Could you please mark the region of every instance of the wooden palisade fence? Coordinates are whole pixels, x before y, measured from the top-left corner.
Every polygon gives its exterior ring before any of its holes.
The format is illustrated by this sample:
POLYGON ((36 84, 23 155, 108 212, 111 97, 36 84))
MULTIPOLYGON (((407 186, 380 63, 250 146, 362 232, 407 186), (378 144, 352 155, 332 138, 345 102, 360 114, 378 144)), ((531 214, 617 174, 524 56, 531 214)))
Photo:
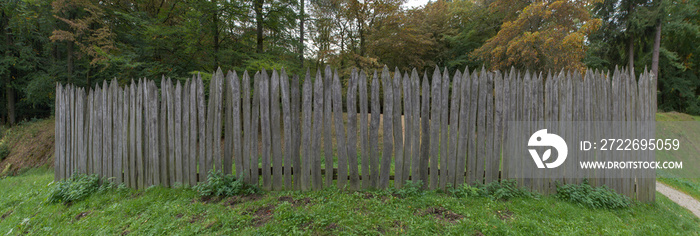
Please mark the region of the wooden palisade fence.
MULTIPOLYGON (((70 85, 56 85, 56 108, 55 180, 65 179, 74 173, 96 174, 131 187, 190 185, 206 180, 206 173, 212 170, 235 174, 247 182, 271 190, 291 189, 314 190, 332 186, 353 189, 399 187, 407 180, 421 180, 426 188, 433 189, 478 182, 485 183, 502 179, 517 179, 521 185, 543 193, 553 193, 554 182, 581 183, 582 179, 525 179, 517 160, 532 161, 531 157, 501 158, 526 153, 513 151, 523 146, 506 135, 509 129, 523 129, 523 127, 508 127, 508 121, 524 120, 577 121, 653 121, 656 110, 655 79, 649 72, 636 78, 627 71, 615 71, 613 75, 590 71, 584 74, 563 72, 546 75, 511 70, 507 73, 463 70, 451 75, 436 68, 429 81, 427 72, 421 78, 416 70, 402 74, 398 69, 392 74, 388 69, 368 75, 352 70, 344 99, 338 73, 327 67, 324 72, 318 71, 314 79, 308 72, 303 80, 287 75, 285 71, 257 72, 251 77, 246 71, 241 77, 235 72, 214 72, 206 95, 202 77, 195 77, 183 83, 163 78, 159 88, 153 80, 139 80, 120 86, 115 80, 87 90, 70 85)), ((604 171, 597 173, 593 185, 606 185, 625 195, 644 201, 654 201, 654 170, 640 170, 634 178, 606 178, 604 171)), ((652 153, 637 160, 655 160, 652 153)), ((646 130, 648 136, 653 137, 653 130, 646 130)))

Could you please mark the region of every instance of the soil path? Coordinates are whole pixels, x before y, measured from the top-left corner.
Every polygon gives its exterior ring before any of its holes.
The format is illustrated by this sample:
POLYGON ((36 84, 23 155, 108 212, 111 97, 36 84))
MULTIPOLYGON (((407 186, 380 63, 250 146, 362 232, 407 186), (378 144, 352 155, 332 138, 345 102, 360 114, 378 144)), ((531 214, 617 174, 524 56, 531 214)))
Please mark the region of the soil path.
POLYGON ((658 192, 664 195, 674 202, 685 208, 689 210, 699 218, 700 218, 700 204, 697 200, 690 196, 684 193, 669 187, 659 182, 656 182, 656 188, 658 192))

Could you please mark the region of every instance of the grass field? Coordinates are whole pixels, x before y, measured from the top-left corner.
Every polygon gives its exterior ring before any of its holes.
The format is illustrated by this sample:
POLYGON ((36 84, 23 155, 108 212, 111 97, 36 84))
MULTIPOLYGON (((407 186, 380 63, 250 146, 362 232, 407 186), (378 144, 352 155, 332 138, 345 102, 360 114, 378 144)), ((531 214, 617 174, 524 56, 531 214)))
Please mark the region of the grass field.
POLYGON ((681 145, 685 146, 677 151, 657 151, 656 156, 658 161, 683 161, 683 170, 684 176, 677 176, 674 172, 661 170, 657 171, 657 180, 686 193, 700 200, 700 121, 700 116, 692 116, 685 114, 672 112, 670 113, 657 113, 656 117, 657 123, 657 138, 679 138, 681 145))
POLYGON ((483 197, 457 198, 442 193, 424 192, 421 196, 402 198, 379 191, 359 192, 347 192, 331 189, 315 192, 274 192, 242 197, 203 200, 191 189, 169 189, 156 187, 145 190, 114 189, 92 195, 86 199, 69 205, 46 203, 54 175, 48 169, 34 169, 21 175, 0 180, 0 234, 75 234, 193 234, 332 235, 425 234, 488 235, 586 235, 591 234, 618 235, 697 235, 700 230, 700 220, 662 195, 657 195, 657 203, 650 205, 635 203, 632 207, 618 210, 591 209, 549 197, 519 198, 503 201, 483 197))

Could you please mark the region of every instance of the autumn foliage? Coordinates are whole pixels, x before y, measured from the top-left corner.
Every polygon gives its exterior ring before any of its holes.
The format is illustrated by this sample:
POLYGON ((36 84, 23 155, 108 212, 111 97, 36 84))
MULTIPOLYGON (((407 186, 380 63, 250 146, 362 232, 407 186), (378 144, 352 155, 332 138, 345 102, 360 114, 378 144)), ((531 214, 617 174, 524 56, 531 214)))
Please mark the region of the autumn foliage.
POLYGON ((592 18, 587 8, 591 3, 590 1, 561 1, 537 1, 525 7, 516 19, 503 23, 498 34, 472 53, 473 57, 484 60, 493 69, 505 69, 513 66, 517 68, 536 70, 559 70, 563 69, 582 70, 585 66, 582 61, 585 55, 586 45, 585 41, 589 35, 597 30, 601 23, 600 19, 592 18))

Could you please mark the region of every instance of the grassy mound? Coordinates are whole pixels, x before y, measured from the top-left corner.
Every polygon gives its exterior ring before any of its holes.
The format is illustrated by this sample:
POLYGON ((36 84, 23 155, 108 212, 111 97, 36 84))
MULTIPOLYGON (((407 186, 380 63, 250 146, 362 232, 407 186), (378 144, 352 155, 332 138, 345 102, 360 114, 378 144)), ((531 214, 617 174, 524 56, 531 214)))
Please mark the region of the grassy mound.
POLYGON ((54 144, 54 121, 52 117, 51 119, 36 120, 23 122, 11 128, 1 127, 2 133, 0 136, 0 152, 7 152, 6 157, 0 159, 0 176, 15 175, 22 171, 32 168, 43 166, 53 166, 54 144))

